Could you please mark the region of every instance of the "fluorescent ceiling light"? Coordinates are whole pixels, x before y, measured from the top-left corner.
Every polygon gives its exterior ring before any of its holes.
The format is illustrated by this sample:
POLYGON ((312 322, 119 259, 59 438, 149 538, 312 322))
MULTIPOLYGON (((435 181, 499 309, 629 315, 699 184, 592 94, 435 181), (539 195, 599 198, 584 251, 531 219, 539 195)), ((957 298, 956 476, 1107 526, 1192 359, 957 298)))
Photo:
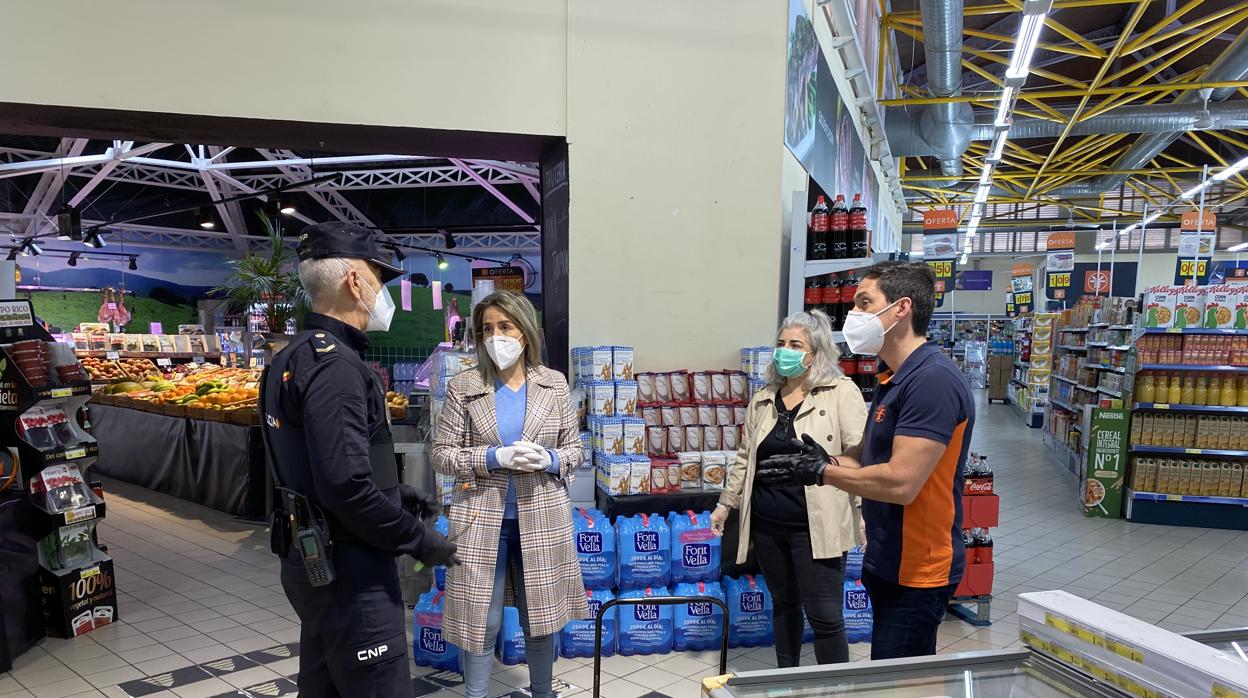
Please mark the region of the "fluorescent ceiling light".
POLYGON ((969 259, 969 253, 964 252, 961 258, 959 263, 962 264, 967 264, 969 259))
POLYGON ((970 216, 977 219, 982 217, 984 207, 984 203, 974 203, 972 207, 970 216))
POLYGON ((981 221, 981 217, 977 215, 972 215, 969 220, 968 227, 970 229, 974 229, 978 227, 981 221))
POLYGON ((1248 242, 1245 242, 1229 247, 1227 251, 1230 252, 1239 252, 1248 249, 1248 242))
POLYGON ((980 185, 986 185, 991 183, 993 176, 993 168, 986 163, 982 170, 980 179, 979 181, 980 185))
POLYGON ((1107 240, 1103 242, 1096 245, 1096 250, 1101 251, 1111 248, 1112 242, 1107 240))
POLYGON ((991 188, 991 184, 981 184, 978 188, 975 195, 974 202, 978 204, 981 204, 987 201, 991 188))
POLYGON ((1142 220, 1141 225, 1147 225, 1153 222, 1159 218, 1162 212, 1155 212, 1142 220))
POLYGON ((1046 14, 1025 14, 1021 19, 1018 38, 1014 48, 1010 64, 1005 74, 1006 80, 1025 80, 1029 73, 1029 67, 1045 23, 1046 14))
POLYGON ((1010 86, 1006 86, 1003 90, 1000 96, 1000 100, 994 122, 995 127, 1001 129, 1008 128, 1010 124, 1010 117, 1012 113, 1014 96, 1017 88, 1010 86))
POLYGON ((1182 198, 1189 199, 1193 198, 1193 196, 1201 191, 1211 184, 1213 181, 1208 179, 1194 186, 1181 194, 1182 198))
POLYGON ((1218 173, 1212 176, 1212 180, 1222 181, 1236 174, 1248 166, 1248 157, 1245 157, 1218 173))
POLYGON ((987 159, 994 162, 999 162, 1003 156, 1004 147, 1008 138, 1008 131, 1000 131, 996 134, 991 151, 987 159))

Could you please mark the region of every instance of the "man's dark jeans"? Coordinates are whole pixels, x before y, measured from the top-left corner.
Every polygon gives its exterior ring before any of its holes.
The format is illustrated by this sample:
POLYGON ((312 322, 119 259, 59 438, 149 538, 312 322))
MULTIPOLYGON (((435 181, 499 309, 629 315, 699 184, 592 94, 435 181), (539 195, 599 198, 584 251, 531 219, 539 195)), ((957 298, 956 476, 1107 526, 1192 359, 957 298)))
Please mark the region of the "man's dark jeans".
POLYGON ((873 618, 871 660, 934 655, 937 649, 937 633, 956 585, 933 588, 906 587, 880 578, 864 569, 862 579, 871 599, 873 618))

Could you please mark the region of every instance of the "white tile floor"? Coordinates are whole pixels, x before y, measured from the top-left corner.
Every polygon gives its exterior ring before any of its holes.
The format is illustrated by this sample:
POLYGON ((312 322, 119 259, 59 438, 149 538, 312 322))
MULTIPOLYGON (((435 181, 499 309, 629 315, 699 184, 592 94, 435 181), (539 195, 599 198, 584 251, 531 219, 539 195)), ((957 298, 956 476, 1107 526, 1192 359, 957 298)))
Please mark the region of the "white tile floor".
MULTIPOLYGON (((108 482, 109 512, 99 531, 115 560, 121 621, 71 641, 49 639, 20 658, 13 672, 0 676, 0 696, 59 698, 67 696, 126 696, 117 684, 298 640, 297 619, 283 595, 264 531, 213 511, 121 483, 108 482)), ((1077 510, 1074 478, 1055 464, 1043 448, 1038 431, 1026 429, 1008 407, 982 403, 973 448, 989 455, 1002 501, 1001 528, 994 530, 996 572, 992 627, 980 628, 948 619, 940 630, 941 653, 1017 646, 1017 594, 1059 587, 1175 631, 1248 625, 1248 533, 1140 525, 1118 520, 1084 519, 1077 510)), ((715 672, 716 653, 687 653, 656 657, 613 657, 604 661, 604 696, 630 698, 656 691, 678 698, 698 696, 698 678, 715 672)), ((296 673, 297 658, 259 664, 150 695, 188 698, 229 693, 296 673)), ((740 670, 767 669, 775 660, 770 648, 732 650, 729 668, 740 670)), ((581 689, 592 685, 592 661, 559 659, 555 674, 581 689)), ((524 668, 499 666, 491 695, 501 695, 528 681, 524 668)), ((851 645, 852 658, 866 657, 868 645, 851 645)), ((293 686, 271 683, 268 696, 293 686)))

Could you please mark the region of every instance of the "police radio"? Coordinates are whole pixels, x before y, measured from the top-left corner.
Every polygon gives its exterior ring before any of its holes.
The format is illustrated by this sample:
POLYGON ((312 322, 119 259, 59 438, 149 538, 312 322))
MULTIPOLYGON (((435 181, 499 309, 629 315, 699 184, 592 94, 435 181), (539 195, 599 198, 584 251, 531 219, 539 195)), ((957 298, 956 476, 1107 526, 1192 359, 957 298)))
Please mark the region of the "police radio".
POLYGON ((311 504, 304 496, 285 488, 279 488, 287 501, 287 510, 292 520, 292 536, 304 565, 309 584, 314 587, 325 586, 335 581, 336 576, 332 560, 332 543, 329 533, 327 520, 316 506, 311 504))

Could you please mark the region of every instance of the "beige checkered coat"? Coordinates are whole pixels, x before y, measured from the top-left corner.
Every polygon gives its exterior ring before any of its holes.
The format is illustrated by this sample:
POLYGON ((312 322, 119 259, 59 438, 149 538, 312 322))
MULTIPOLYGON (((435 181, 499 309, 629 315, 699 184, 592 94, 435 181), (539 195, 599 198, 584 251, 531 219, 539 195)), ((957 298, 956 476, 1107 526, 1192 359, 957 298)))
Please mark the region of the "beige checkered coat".
MULTIPOLYGON (((508 485, 508 471, 487 470, 487 447, 501 445, 496 419, 493 387, 486 386, 478 369, 461 373, 451 380, 434 440, 433 465, 438 472, 456 477, 450 512, 450 538, 457 543, 462 564, 447 571, 443 637, 462 649, 476 653, 485 652, 485 629, 508 485)), ((547 473, 510 473, 516 488, 524 573, 531 636, 545 636, 561 630, 570 620, 588 618, 584 587, 575 551, 567 482, 584 457, 578 426, 565 377, 543 366, 528 369, 526 413, 522 437, 557 452, 561 470, 560 477, 547 473)))

